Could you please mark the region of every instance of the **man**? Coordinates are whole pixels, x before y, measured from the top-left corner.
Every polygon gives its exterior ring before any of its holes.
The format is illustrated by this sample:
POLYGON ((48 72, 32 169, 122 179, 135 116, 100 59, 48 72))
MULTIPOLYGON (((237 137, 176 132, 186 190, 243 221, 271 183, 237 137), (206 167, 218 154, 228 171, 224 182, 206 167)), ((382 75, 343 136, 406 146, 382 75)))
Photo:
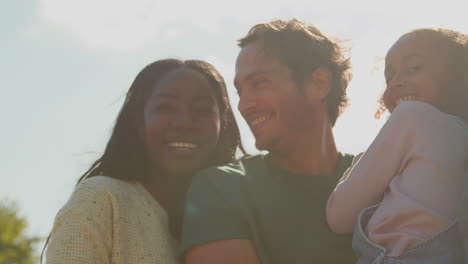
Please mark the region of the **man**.
POLYGON ((323 34, 315 27, 297 20, 284 21, 276 20, 269 23, 254 26, 245 37, 239 40, 240 52, 236 65, 235 85, 240 97, 238 108, 248 123, 256 139, 256 148, 269 151, 268 155, 248 157, 227 166, 207 169, 195 176, 187 196, 182 244, 185 260, 187 264, 236 263, 248 264, 255 263, 350 263, 354 260, 349 237, 334 235, 326 225, 325 206, 329 195, 352 160, 352 156, 342 154, 336 149, 332 128, 346 102, 346 87, 351 77, 349 62, 342 54, 339 46, 323 34))

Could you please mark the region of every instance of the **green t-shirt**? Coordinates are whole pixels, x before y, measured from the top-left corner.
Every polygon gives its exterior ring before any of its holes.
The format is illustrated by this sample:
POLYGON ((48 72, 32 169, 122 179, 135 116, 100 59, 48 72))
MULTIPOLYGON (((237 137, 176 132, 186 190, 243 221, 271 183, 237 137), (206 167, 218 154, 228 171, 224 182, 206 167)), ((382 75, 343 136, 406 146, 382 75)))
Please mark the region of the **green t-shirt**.
POLYGON ((351 246, 351 237, 336 235, 327 227, 325 211, 327 199, 344 172, 351 164, 353 156, 340 154, 340 158, 336 171, 333 175, 310 175, 293 173, 277 166, 268 155, 251 156, 226 166, 206 169, 195 176, 187 195, 182 242, 182 251, 198 245, 212 241, 230 239, 248 239, 253 242, 262 263, 267 264, 316 263, 324 264, 343 263, 355 263, 355 258, 351 246))

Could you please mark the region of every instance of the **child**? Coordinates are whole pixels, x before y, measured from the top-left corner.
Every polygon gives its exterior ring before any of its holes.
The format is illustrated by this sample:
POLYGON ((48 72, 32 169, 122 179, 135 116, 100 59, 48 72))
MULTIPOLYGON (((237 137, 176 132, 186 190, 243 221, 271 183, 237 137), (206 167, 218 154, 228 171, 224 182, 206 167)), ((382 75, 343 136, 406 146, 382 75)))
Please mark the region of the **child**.
POLYGON ((467 173, 468 145, 467 104, 463 83, 465 63, 463 57, 465 35, 447 29, 418 29, 405 34, 392 46, 386 57, 385 75, 387 86, 382 102, 392 114, 366 152, 356 157, 355 161, 333 192, 327 204, 327 221, 333 232, 346 234, 354 232, 353 247, 358 254, 358 264, 371 263, 462 263, 464 255, 461 238, 457 226, 462 214, 463 183, 467 173))

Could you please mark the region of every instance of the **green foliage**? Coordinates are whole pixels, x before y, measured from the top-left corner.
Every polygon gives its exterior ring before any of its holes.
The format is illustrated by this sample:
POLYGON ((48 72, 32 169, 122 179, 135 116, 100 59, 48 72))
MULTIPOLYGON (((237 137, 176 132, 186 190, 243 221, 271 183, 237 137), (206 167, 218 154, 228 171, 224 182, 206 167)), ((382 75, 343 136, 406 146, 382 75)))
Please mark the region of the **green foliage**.
POLYGON ((0 264, 30 264, 37 263, 38 259, 34 252, 34 245, 41 240, 37 237, 28 237, 25 233, 27 227, 27 223, 26 219, 18 215, 18 208, 15 203, 0 201, 0 264))

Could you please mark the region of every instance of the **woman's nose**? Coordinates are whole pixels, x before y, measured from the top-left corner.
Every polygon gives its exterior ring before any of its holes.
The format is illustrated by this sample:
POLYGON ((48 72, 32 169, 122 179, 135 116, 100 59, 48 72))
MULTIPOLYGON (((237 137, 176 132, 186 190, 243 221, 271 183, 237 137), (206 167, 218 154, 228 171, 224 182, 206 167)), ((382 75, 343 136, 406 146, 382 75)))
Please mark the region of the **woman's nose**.
POLYGON ((185 109, 177 112, 177 113, 173 118, 172 123, 174 127, 179 128, 186 128, 193 127, 194 121, 194 117, 192 113, 189 109, 185 109))

